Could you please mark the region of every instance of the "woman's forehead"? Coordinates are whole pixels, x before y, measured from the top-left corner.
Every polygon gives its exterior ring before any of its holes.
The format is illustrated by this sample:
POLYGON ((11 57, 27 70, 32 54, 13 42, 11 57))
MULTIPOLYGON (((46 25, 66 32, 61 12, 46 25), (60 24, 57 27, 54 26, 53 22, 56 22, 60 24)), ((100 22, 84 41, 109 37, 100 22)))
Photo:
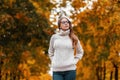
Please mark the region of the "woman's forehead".
POLYGON ((68 19, 64 18, 62 18, 61 21, 68 21, 68 19))

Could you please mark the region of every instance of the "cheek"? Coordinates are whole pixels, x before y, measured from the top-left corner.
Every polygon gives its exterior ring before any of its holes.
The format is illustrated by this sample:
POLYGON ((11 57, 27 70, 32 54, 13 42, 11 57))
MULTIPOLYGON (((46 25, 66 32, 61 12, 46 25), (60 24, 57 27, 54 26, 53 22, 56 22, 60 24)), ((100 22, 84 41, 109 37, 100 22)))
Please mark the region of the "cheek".
POLYGON ((60 28, 63 29, 69 28, 65 26, 61 26, 60 28))
POLYGON ((62 24, 60 27, 61 28, 65 28, 62 24))

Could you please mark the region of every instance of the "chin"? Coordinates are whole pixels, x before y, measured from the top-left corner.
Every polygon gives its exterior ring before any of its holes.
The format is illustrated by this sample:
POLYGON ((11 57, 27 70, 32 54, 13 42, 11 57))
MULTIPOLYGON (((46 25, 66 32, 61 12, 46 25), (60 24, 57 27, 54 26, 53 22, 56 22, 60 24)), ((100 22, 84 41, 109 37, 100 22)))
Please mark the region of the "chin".
POLYGON ((65 31, 69 29, 64 29, 64 31, 65 31))

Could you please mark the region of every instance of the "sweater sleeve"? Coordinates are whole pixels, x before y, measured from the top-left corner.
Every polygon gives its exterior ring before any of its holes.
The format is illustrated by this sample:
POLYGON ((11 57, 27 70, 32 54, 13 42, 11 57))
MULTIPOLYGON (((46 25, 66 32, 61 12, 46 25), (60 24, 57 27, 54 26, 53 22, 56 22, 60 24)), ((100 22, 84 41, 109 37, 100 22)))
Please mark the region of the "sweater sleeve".
POLYGON ((75 61, 76 65, 79 60, 80 59, 83 57, 84 52, 79 40, 78 41, 76 49, 75 61))
POLYGON ((52 59, 54 55, 54 50, 53 46, 54 42, 54 36, 52 34, 52 38, 51 36, 49 46, 48 53, 49 57, 52 62, 52 59))

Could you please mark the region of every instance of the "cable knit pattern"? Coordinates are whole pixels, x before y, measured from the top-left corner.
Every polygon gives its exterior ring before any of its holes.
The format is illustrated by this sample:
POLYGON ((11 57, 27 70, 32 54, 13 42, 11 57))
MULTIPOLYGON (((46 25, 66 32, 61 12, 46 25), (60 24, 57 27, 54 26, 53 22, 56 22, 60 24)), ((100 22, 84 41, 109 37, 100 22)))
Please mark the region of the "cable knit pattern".
POLYGON ((64 31, 60 30, 60 32, 53 35, 52 36, 50 40, 49 48, 48 50, 49 56, 51 60, 51 66, 54 72, 55 71, 61 71, 74 70, 76 69, 76 65, 79 60, 80 59, 81 59, 83 55, 83 51, 82 47, 80 43, 80 41, 78 41, 76 51, 76 55, 74 55, 74 50, 72 46, 72 42, 69 36, 70 30, 64 31))
POLYGON ((65 31, 64 32, 61 28, 60 31, 58 33, 59 35, 64 36, 71 34, 70 33, 70 29, 69 29, 65 31))

